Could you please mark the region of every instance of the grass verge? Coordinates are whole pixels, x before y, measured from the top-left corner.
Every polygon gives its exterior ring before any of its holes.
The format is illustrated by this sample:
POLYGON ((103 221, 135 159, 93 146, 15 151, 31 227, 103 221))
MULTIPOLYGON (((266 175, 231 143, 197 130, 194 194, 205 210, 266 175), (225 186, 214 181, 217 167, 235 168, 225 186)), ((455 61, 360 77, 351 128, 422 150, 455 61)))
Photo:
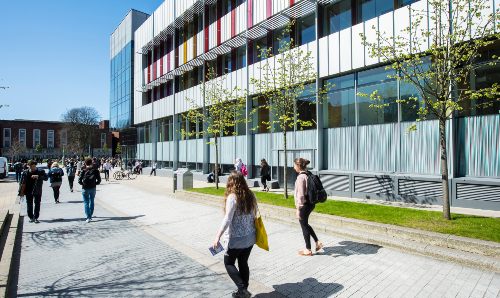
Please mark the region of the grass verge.
MULTIPOLYGON (((453 214, 450 221, 442 219, 442 212, 419 210, 388 206, 384 206, 352 202, 330 200, 316 205, 315 212, 332 215, 406 227, 441 233, 492 241, 496 242, 500 242, 500 218, 493 218, 459 214, 453 214)), ((286 201, 281 194, 277 194, 261 192, 255 192, 258 202, 279 206, 291 208, 295 208, 293 195, 286 201)), ((208 188, 196 188, 189 190, 198 193, 220 196, 224 194, 225 188, 206 187, 208 188)))

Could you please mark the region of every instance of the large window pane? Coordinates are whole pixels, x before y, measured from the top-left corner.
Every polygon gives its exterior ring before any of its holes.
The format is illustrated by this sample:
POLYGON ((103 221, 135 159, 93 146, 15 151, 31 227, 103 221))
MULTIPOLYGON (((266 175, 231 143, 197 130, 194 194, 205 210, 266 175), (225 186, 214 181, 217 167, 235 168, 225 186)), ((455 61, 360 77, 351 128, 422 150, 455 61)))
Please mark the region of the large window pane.
POLYGON ((376 17, 386 13, 394 9, 394 1, 390 0, 356 0, 357 10, 358 14, 357 15, 357 22, 360 23, 376 17))
POLYGON ((355 103, 354 74, 350 74, 342 77, 335 78, 325 81, 325 86, 329 85, 331 89, 328 92, 327 101, 324 105, 324 119, 326 128, 354 126, 355 124, 355 103))
POLYGON ((298 123, 296 128, 299 130, 312 129, 316 129, 316 104, 315 106, 316 99, 315 88, 315 84, 310 84, 306 86, 306 87, 301 96, 301 97, 297 98, 297 102, 296 106, 297 110, 297 115, 299 120, 310 122, 313 126, 303 126, 298 123))
POLYGON ((269 132, 268 126, 270 125, 262 123, 265 122, 269 122, 270 120, 270 114, 269 109, 266 108, 266 102, 265 98, 257 97, 253 99, 253 107, 256 111, 253 115, 253 125, 251 126, 255 127, 255 132, 258 133, 265 133, 269 132))
POLYGON ((299 40, 299 45, 303 45, 307 43, 311 42, 315 40, 315 17, 314 13, 299 19, 298 22, 298 29, 299 27, 298 33, 299 35, 297 40, 299 40))
POLYGON ((357 92, 370 95, 375 91, 379 92, 377 94, 381 99, 381 103, 387 104, 387 106, 380 108, 369 107, 374 103, 369 96, 357 96, 358 106, 358 113, 359 125, 381 124, 388 123, 397 122, 398 118, 398 111, 396 102, 397 96, 397 81, 386 76, 395 74, 392 70, 385 70, 385 67, 381 67, 369 70, 358 73, 358 88, 357 92))
POLYGON ((351 0, 344 0, 327 6, 324 9, 323 31, 325 35, 331 34, 350 27, 352 24, 352 19, 351 0))

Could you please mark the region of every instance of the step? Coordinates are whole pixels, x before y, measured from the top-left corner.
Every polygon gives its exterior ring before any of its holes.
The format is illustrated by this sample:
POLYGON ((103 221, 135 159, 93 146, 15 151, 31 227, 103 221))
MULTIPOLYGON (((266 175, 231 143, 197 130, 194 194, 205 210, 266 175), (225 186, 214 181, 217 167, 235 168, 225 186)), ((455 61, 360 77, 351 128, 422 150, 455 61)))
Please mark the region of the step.
POLYGON ((18 229, 20 224, 20 220, 19 211, 13 213, 9 215, 9 219, 7 220, 1 235, 1 239, 3 246, 3 248, 0 260, 0 298, 7 297, 8 295, 9 285, 11 277, 12 267, 12 262, 14 255, 15 248, 18 229))
MULTIPOLYGON (((419 254, 433 257, 442 260, 447 260, 483 269, 500 272, 500 244, 495 242, 474 239, 452 235, 430 232, 414 229, 353 219, 330 215, 315 213, 310 220, 311 224, 320 231, 353 238, 365 241, 369 243, 388 246, 419 254)), ((295 209, 263 204, 259 204, 260 211, 264 219, 270 219, 293 225, 297 224, 295 209)), ((221 197, 182 191, 175 194, 177 198, 196 202, 212 206, 221 207, 223 202, 221 197)))

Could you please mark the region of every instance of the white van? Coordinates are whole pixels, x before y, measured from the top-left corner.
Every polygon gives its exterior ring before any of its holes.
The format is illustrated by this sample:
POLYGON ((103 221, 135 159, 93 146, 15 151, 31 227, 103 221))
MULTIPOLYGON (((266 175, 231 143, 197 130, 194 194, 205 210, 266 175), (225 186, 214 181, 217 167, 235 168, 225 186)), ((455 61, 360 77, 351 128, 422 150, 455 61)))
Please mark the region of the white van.
POLYGON ((3 179, 8 177, 8 164, 7 166, 8 161, 7 158, 3 157, 0 157, 0 179, 3 179))

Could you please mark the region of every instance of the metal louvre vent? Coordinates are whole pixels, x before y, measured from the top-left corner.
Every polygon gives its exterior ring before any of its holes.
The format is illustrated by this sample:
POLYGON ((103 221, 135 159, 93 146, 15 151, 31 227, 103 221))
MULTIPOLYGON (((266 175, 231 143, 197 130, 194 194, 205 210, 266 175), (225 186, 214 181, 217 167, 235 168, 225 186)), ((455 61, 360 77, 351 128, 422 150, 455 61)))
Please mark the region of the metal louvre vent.
POLYGON ((459 200, 479 201, 496 202, 500 203, 500 186, 486 185, 467 184, 463 184, 457 183, 456 186, 456 191, 457 193, 456 198, 459 200))
POLYGON ((367 177, 359 176, 355 176, 354 179, 354 186, 355 192, 371 193, 384 194, 394 194, 394 189, 393 180, 387 176, 367 177))
POLYGON ((442 197, 442 186, 440 182, 427 181, 417 180, 403 179, 399 179, 398 186, 399 194, 403 196, 428 197, 442 197))
POLYGON ((343 191, 348 192, 349 190, 349 176, 345 175, 321 175, 321 180, 325 189, 326 190, 339 191, 343 191))

